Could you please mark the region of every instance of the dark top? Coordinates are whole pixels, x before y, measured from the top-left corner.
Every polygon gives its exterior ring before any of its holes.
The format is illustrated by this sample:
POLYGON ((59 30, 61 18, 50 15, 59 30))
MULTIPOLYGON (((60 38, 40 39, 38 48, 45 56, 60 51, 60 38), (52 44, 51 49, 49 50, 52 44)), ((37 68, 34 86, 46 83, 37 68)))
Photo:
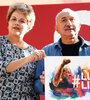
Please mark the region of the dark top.
POLYGON ((79 54, 79 49, 82 43, 81 39, 80 41, 74 44, 64 44, 61 42, 62 51, 62 55, 65 56, 78 56, 79 54))

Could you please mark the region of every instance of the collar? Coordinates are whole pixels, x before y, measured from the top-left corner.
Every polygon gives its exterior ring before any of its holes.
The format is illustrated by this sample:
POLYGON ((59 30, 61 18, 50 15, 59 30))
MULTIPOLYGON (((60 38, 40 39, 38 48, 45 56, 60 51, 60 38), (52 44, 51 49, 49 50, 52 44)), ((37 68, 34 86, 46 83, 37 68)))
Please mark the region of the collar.
POLYGON ((83 40, 85 39, 80 36, 78 36, 78 40, 79 38, 82 42, 82 43, 81 47, 85 46, 86 47, 90 46, 90 42, 85 40, 83 40))
MULTIPOLYGON (((80 36, 78 36, 78 40, 79 38, 82 42, 82 43, 81 47, 86 46, 86 47, 90 46, 90 42, 85 40, 80 36)), ((55 48, 59 47, 57 48, 62 48, 61 45, 60 41, 61 43, 61 37, 55 44, 54 46, 55 48)))

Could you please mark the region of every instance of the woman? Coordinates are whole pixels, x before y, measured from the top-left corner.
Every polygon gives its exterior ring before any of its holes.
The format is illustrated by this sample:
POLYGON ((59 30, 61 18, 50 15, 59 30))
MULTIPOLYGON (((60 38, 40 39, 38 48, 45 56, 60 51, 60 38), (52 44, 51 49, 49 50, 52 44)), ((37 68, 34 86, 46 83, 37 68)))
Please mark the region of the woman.
POLYGON ((39 60, 45 57, 45 55, 43 51, 41 50, 35 50, 35 48, 28 44, 23 40, 25 34, 30 30, 31 30, 34 24, 35 20, 35 15, 32 7, 26 4, 22 3, 17 3, 15 4, 10 6, 7 15, 8 31, 8 35, 6 36, 1 36, 0 39, 0 100, 39 100, 39 97, 37 93, 36 94, 33 88, 34 77, 36 65, 36 63, 35 61, 39 60))

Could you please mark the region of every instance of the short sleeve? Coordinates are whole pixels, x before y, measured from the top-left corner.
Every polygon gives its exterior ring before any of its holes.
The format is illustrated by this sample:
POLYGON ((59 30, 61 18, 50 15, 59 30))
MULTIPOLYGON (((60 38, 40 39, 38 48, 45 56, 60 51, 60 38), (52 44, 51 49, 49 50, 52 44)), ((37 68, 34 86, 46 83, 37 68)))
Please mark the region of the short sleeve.
POLYGON ((12 52, 8 51, 8 47, 5 46, 5 43, 3 43, 3 39, 0 38, 0 76, 5 76, 5 78, 7 74, 6 71, 6 67, 12 60, 12 55, 10 53, 12 52))
POLYGON ((2 52, 0 50, 0 78, 2 76, 6 76, 7 72, 6 74, 6 70, 4 66, 3 65, 3 61, 2 52))

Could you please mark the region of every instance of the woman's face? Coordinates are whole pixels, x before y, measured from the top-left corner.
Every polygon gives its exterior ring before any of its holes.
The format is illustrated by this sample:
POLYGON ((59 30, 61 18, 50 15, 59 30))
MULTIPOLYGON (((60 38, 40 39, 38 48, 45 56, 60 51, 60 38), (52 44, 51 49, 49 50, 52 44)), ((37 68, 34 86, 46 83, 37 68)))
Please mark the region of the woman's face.
POLYGON ((8 22, 8 27, 9 35, 18 36, 23 38, 26 33, 27 33, 28 29, 28 22, 26 16, 22 13, 19 11, 17 10, 13 12, 11 16, 9 21, 8 22))

